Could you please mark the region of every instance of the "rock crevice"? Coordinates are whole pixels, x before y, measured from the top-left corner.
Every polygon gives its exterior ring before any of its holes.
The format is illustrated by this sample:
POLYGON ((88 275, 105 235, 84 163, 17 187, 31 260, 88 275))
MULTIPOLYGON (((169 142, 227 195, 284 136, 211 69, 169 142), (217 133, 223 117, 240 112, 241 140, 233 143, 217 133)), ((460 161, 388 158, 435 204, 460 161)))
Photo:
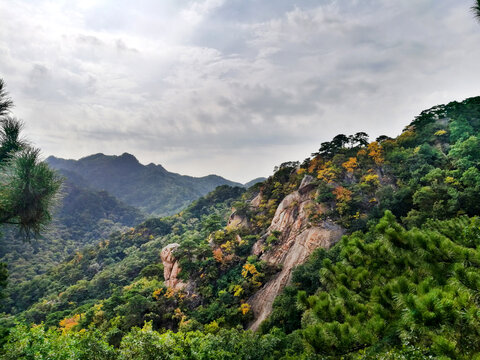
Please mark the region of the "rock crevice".
POLYGON ((161 258, 164 268, 164 282, 166 286, 172 288, 176 290, 181 290, 186 287, 186 283, 182 282, 178 277, 179 273, 181 272, 181 268, 178 259, 176 259, 174 255, 174 251, 180 246, 178 243, 172 243, 163 248, 161 252, 161 258))
POLYGON ((279 205, 266 235, 254 245, 252 252, 263 260, 273 265, 280 266, 282 270, 269 281, 254 295, 248 301, 256 318, 249 328, 256 331, 263 320, 264 321, 271 312, 274 299, 291 280, 292 270, 298 265, 304 263, 312 252, 318 247, 329 248, 340 239, 344 232, 342 228, 333 222, 326 220, 312 224, 308 216, 313 213, 323 213, 326 209, 324 205, 318 203, 314 200, 315 194, 315 188, 312 176, 305 176, 298 190, 285 197, 279 205), (270 249, 266 250, 265 238, 274 233, 279 234, 279 243, 270 249))

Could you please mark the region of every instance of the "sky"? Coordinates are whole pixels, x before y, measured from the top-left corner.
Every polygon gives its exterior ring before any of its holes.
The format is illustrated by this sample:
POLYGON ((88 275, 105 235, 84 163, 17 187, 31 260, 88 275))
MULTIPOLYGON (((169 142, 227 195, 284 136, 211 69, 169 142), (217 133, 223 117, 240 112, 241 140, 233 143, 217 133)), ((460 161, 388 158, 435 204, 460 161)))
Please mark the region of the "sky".
POLYGON ((318 149, 321 143, 340 133, 349 134, 364 130, 373 138, 383 134, 395 137, 421 111, 436 105, 480 95, 480 26, 470 10, 474 0, 297 0, 161 0, 84 0, 75 2, 66 0, 0 0, 0 73, 15 104, 14 114, 26 123, 24 135, 42 150, 43 155, 77 159, 95 153, 115 154, 132 153, 143 163, 162 164, 167 170, 194 176, 217 174, 242 183, 272 173, 274 166, 286 161, 302 160, 318 149))

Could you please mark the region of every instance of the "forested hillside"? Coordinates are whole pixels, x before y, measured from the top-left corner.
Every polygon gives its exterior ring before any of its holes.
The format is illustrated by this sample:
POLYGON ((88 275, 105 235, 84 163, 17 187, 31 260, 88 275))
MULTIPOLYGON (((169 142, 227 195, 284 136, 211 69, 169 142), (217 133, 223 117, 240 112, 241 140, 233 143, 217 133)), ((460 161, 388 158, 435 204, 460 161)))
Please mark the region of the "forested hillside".
POLYGON ((280 165, 271 177, 247 190, 223 185, 174 216, 150 219, 126 232, 119 232, 73 255, 57 267, 40 276, 12 287, 2 302, 2 352, 5 359, 47 358, 52 353, 58 358, 141 359, 415 359, 435 358, 471 359, 480 357, 480 318, 478 292, 480 288, 480 205, 480 96, 435 107, 421 113, 395 139, 384 135, 371 142, 366 134, 338 135, 302 162, 287 162, 280 165))
POLYGON ((47 163, 55 169, 67 171, 63 174, 73 182, 88 186, 94 189, 107 191, 127 204, 138 208, 146 213, 161 216, 172 215, 181 210, 193 201, 213 190, 219 185, 242 186, 240 184, 227 180, 219 176, 213 175, 197 178, 169 172, 160 165, 151 164, 143 165, 131 154, 125 153, 120 156, 109 156, 102 154, 96 154, 77 160, 68 160, 52 157, 47 158, 47 163))
POLYGON ((65 179, 61 192, 61 197, 56 208, 53 212, 53 221, 44 232, 41 238, 32 238, 26 243, 15 229, 4 229, 4 233, 0 240, 0 261, 8 264, 9 278, 9 286, 25 280, 29 280, 36 275, 43 273, 86 245, 92 244, 107 237, 111 233, 117 231, 124 231, 128 228, 136 225, 145 219, 145 215, 132 206, 128 206, 106 192, 92 190, 65 179))

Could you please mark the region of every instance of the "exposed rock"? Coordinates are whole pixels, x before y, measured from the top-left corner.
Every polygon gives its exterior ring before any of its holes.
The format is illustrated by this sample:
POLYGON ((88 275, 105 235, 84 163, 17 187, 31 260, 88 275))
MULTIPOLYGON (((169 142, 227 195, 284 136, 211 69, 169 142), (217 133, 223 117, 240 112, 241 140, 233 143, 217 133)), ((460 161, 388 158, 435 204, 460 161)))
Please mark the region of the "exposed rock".
POLYGON ((249 226, 247 217, 243 215, 238 214, 237 211, 233 210, 233 211, 229 218, 227 225, 227 229, 233 229, 237 228, 248 227, 249 226))
POLYGON ((318 247, 328 248, 338 241, 343 234, 343 229, 335 223, 328 221, 315 224, 310 223, 309 218, 310 213, 325 212, 326 208, 312 199, 315 195, 312 176, 306 176, 298 190, 285 197, 278 207, 271 224, 266 235, 254 245, 252 252, 272 265, 280 265, 282 269, 253 296, 248 301, 255 315, 255 321, 250 325, 250 329, 257 330, 259 326, 271 312, 274 299, 290 281, 293 268, 305 262, 311 253, 318 247), (271 249, 265 251, 265 239, 275 231, 280 231, 279 242, 271 249))
POLYGON ((298 191, 300 194, 304 194, 311 191, 315 187, 314 182, 315 178, 309 175, 306 175, 302 180, 302 181, 299 187, 298 191))
POLYGON ((180 245, 177 243, 172 243, 163 248, 161 252, 161 257, 164 268, 164 282, 167 287, 170 287, 176 290, 180 290, 185 288, 187 284, 186 284, 179 279, 178 276, 181 271, 181 268, 178 261, 175 257, 173 253, 180 245))
POLYGON ((254 207, 259 207, 260 204, 262 200, 262 194, 260 191, 259 194, 252 199, 250 203, 251 206, 254 207))

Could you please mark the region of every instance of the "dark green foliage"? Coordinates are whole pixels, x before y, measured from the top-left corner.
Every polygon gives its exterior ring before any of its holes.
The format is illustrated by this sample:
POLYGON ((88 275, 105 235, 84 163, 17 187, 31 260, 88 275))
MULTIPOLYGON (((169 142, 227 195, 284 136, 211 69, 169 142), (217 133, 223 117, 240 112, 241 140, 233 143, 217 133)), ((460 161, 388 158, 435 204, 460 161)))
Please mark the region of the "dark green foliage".
POLYGON ((480 20, 480 0, 476 0, 474 5, 472 6, 472 10, 474 13, 474 15, 479 22, 480 20))
POLYGON ((386 347, 395 347, 400 344, 411 345, 424 349, 423 353, 427 355, 469 359, 480 350, 479 344, 474 340, 480 330, 480 324, 477 312, 479 304, 475 295, 480 287, 479 265, 477 250, 480 243, 480 223, 478 219, 461 218, 445 221, 431 221, 424 230, 414 229, 407 231, 398 224, 391 213, 387 213, 368 235, 356 234, 342 240, 340 257, 334 261, 325 258, 319 270, 319 285, 316 295, 310 296, 304 292, 299 292, 299 301, 307 310, 303 316, 305 339, 316 352, 336 356, 357 351, 379 343, 386 347))

